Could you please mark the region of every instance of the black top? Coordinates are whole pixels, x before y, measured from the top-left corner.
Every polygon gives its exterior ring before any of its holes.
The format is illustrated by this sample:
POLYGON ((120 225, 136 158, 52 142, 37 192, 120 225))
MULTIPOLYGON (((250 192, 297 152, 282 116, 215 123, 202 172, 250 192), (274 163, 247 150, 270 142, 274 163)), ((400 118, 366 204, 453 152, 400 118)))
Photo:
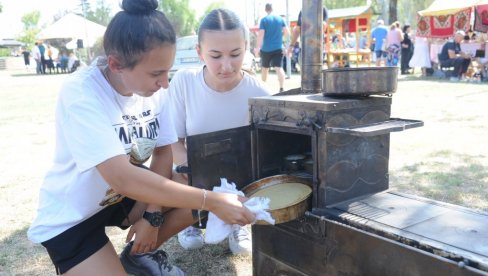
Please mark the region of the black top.
POLYGON ((461 50, 460 45, 461 44, 454 42, 456 41, 448 41, 450 42, 446 42, 443 46, 440 54, 439 55, 439 60, 442 61, 450 59, 448 52, 448 50, 454 50, 457 55, 461 50))
POLYGON ((403 49, 406 49, 411 50, 413 45, 408 33, 404 33, 404 38, 402 42, 401 43, 406 45, 409 47, 405 48, 401 48, 403 49))

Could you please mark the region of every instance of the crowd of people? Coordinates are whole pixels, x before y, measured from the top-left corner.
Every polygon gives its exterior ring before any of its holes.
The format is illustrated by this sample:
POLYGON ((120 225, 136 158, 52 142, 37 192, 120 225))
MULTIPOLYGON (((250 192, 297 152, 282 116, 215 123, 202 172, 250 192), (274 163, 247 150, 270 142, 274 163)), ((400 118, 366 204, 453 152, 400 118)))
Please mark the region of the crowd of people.
POLYGON ((401 74, 409 74, 413 73, 414 68, 421 68, 422 76, 429 76, 437 73, 438 77, 448 78, 452 81, 467 80, 480 80, 484 78, 488 61, 484 54, 485 48, 482 42, 479 51, 484 55, 476 57, 474 53, 463 52, 462 47, 463 43, 477 42, 477 34, 470 30, 469 34, 461 30, 457 31, 450 39, 436 39, 435 43, 442 45, 436 59, 432 59, 432 54, 436 52, 431 49, 434 42, 432 38, 422 37, 412 37, 410 25, 406 24, 401 28, 399 22, 395 22, 388 27, 385 26, 383 20, 378 20, 377 25, 372 31, 371 35, 372 43, 371 48, 374 52, 377 66, 397 66, 400 62, 400 70, 401 74), (445 68, 450 70, 443 71, 445 68))
POLYGON ((411 26, 407 24, 402 27, 398 21, 392 23, 388 28, 385 24, 383 20, 379 19, 377 22, 377 26, 371 31, 371 48, 375 55, 376 62, 376 66, 382 66, 383 64, 387 66, 398 66, 400 62, 401 74, 410 74, 410 69, 412 68, 409 64, 413 54, 414 46, 410 37, 411 26))
POLYGON ((38 40, 29 52, 26 48, 22 48, 22 54, 24 61, 25 69, 29 69, 31 63, 31 59, 33 59, 35 63, 36 67, 36 74, 42 75, 48 73, 70 73, 75 71, 80 65, 80 61, 72 51, 68 52, 69 51, 60 51, 56 48, 49 44, 46 44, 38 40))

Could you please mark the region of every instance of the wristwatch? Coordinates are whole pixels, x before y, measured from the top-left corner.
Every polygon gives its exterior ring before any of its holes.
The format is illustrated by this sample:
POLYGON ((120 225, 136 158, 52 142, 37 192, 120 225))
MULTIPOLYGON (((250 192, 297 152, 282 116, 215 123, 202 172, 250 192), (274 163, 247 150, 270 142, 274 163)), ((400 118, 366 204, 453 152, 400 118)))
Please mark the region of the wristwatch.
POLYGON ((164 220, 164 217, 162 213, 158 211, 156 212, 149 212, 145 211, 143 215, 143 218, 149 222, 153 227, 159 227, 163 224, 164 220))

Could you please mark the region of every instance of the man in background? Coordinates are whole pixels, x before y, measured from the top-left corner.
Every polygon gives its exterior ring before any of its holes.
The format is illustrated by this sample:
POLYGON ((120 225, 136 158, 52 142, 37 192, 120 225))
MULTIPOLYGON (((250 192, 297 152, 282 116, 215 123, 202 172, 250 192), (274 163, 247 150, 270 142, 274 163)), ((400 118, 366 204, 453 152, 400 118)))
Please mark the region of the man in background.
POLYGON ((452 81, 457 81, 461 79, 466 72, 471 62, 471 56, 461 51, 460 43, 465 38, 465 31, 460 30, 455 33, 454 40, 445 43, 439 55, 439 62, 442 67, 454 67, 454 72, 450 79, 452 81))
POLYGON ((36 73, 39 74, 43 74, 42 67, 41 54, 38 45, 40 43, 36 42, 35 43, 35 44, 31 51, 33 57, 36 63, 36 73))
POLYGON ((386 51, 384 50, 386 45, 386 37, 388 33, 388 29, 384 25, 384 21, 380 19, 377 22, 377 27, 374 28, 371 34, 372 39, 372 43, 374 43, 374 50, 376 58, 376 66, 380 66, 381 65, 381 61, 385 59, 386 57, 386 51))
POLYGON ((266 82, 270 66, 273 67, 278 77, 279 84, 280 88, 279 92, 283 92, 283 87, 285 76, 285 74, 281 64, 283 56, 283 36, 288 36, 288 29, 283 19, 279 16, 272 14, 272 4, 268 3, 265 6, 265 10, 268 15, 261 19, 257 40, 257 46, 255 50, 256 56, 261 56, 261 73, 262 81, 266 82))

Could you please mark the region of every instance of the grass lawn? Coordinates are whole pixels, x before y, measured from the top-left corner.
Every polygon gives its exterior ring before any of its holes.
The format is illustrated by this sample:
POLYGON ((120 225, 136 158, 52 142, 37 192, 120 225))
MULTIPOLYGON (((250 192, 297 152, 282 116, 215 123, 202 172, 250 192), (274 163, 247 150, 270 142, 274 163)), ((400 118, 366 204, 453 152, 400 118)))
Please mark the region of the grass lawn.
MULTIPOLYGON (((390 183, 391 189, 461 205, 488 212, 488 129, 486 125, 488 121, 488 84, 455 83, 411 76, 399 80, 397 93, 393 94, 392 117, 424 120, 424 127, 391 134, 390 149, 390 183)), ((68 75, 53 75, 37 76, 21 71, 0 71, 0 135, 2 139, 0 161, 0 200, 2 207, 0 214, 0 275, 55 275, 54 270, 44 248, 27 240, 26 231, 34 217, 37 206, 39 188, 53 156, 54 140, 54 110, 58 91, 62 81, 68 75)), ((169 252, 173 262, 190 275, 252 275, 251 257, 236 257, 231 254, 226 243, 208 246, 196 251, 183 251, 174 238, 162 246, 169 252)), ((118 252, 122 249, 127 231, 110 229, 109 234, 118 252)), ((298 74, 286 82, 286 89, 297 88, 301 84, 298 74)), ((267 83, 273 91, 278 91, 276 76, 271 74, 267 83)))

